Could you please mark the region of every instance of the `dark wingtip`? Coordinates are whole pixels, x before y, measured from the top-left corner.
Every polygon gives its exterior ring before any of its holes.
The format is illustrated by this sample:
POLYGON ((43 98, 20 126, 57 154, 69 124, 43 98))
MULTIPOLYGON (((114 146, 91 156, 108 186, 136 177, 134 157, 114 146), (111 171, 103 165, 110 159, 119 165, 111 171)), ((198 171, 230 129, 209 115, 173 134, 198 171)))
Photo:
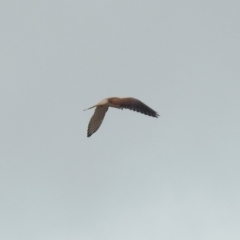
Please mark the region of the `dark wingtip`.
POLYGON ((146 113, 142 113, 144 114, 152 117, 158 118, 160 115, 158 113, 151 109, 152 110, 150 113, 150 111, 146 113))

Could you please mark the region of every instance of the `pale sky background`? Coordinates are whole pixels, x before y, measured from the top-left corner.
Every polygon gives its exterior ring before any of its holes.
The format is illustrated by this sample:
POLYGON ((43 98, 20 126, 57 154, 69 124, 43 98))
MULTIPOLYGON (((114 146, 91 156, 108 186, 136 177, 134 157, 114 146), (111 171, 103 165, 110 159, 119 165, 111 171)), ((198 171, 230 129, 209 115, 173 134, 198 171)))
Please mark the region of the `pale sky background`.
POLYGON ((113 1, 78 1, 2 0, 0 10, 0 147, 0 239, 5 240, 206 240, 240 240, 240 234, 240 0, 162 1, 113 1), (113 96, 122 97, 131 96, 139 99, 157 111, 162 116, 157 119, 127 110, 109 109, 101 128, 90 138, 86 138, 87 126, 94 110, 81 111, 95 104, 104 98, 113 96))

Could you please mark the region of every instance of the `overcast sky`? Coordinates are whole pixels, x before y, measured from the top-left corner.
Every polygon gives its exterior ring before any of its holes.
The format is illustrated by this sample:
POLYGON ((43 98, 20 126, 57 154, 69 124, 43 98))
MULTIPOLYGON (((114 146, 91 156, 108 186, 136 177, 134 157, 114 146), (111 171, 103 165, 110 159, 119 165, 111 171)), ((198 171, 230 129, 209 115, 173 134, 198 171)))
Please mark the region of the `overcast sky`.
POLYGON ((240 234, 240 1, 235 0, 167 1, 124 1, 90 1, 72 1, 9 0, 1 2, 0 13, 0 195, 0 239, 7 240, 157 240, 240 240, 240 234), (158 119, 127 110, 109 109, 102 125, 95 134, 87 139, 87 126, 94 110, 83 111, 106 97, 136 97, 161 114, 158 119))

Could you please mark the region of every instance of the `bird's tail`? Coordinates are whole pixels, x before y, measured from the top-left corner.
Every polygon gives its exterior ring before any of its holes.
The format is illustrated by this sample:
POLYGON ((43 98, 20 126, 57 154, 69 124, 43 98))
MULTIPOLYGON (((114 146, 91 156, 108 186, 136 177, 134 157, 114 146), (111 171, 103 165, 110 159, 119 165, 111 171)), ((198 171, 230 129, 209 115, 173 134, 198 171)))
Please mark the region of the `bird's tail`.
POLYGON ((91 109, 97 106, 95 105, 91 107, 83 110, 84 111, 91 109))

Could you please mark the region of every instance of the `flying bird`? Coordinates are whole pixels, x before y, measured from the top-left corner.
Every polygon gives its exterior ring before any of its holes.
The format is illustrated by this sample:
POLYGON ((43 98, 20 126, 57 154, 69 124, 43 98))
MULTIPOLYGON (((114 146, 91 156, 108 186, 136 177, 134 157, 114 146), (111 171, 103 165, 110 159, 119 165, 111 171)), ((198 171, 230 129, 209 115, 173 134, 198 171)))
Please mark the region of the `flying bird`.
POLYGON ((108 98, 104 99, 97 104, 91 107, 84 110, 85 111, 90 109, 96 107, 95 111, 89 122, 88 126, 87 137, 89 137, 98 130, 101 125, 105 115, 109 107, 112 107, 120 109, 129 109, 149 116, 156 117, 156 118, 160 115, 155 111, 139 100, 131 97, 124 98, 110 97, 112 98, 108 98))

